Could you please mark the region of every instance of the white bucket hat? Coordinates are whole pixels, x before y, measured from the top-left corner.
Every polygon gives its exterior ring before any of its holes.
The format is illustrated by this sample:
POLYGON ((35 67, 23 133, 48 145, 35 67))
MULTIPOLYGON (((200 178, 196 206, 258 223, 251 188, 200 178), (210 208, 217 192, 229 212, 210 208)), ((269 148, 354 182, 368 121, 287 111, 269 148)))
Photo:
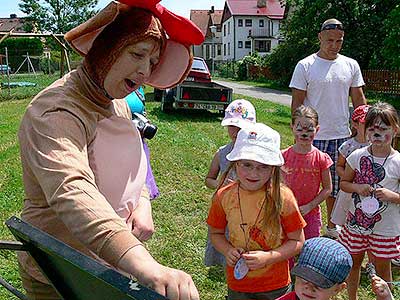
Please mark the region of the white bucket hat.
POLYGON ((279 133, 263 123, 257 123, 245 127, 239 131, 233 149, 226 157, 229 161, 246 160, 252 160, 263 164, 277 166, 281 166, 284 164, 284 160, 280 150, 280 137, 279 133))
POLYGON ((225 110, 225 114, 224 118, 221 123, 222 126, 235 126, 241 128, 249 124, 256 123, 256 114, 254 106, 248 101, 244 99, 239 99, 230 103, 225 110))

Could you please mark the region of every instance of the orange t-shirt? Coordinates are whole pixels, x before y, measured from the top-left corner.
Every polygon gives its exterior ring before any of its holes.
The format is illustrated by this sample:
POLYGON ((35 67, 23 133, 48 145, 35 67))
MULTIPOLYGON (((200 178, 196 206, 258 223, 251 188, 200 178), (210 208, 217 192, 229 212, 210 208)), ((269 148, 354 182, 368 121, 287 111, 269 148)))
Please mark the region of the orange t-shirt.
MULTIPOLYGON (((266 242, 268 235, 264 223, 264 214, 261 212, 258 218, 257 224, 254 224, 264 201, 266 191, 262 189, 257 191, 248 191, 238 188, 238 183, 231 183, 217 192, 212 203, 207 220, 208 225, 212 227, 222 229, 228 226, 229 234, 229 242, 236 248, 245 248, 247 239, 249 240, 248 245, 248 250, 271 250, 266 242), (251 234, 248 229, 254 225, 255 229, 253 232, 261 233, 257 235, 251 234), (244 227, 246 238, 240 226, 241 222, 249 224, 244 227), (240 204, 239 206, 238 189, 240 192, 240 204), (242 219, 240 210, 242 211, 243 219, 242 219)), ((278 289, 287 286, 290 282, 290 278, 288 261, 286 260, 265 267, 260 269, 249 271, 243 279, 239 280, 235 279, 233 273, 233 267, 227 266, 227 282, 230 289, 241 292, 266 292, 278 289)), ((281 187, 281 196, 283 200, 283 206, 281 214, 281 225, 282 229, 281 244, 287 240, 287 233, 296 231, 305 227, 306 223, 300 213, 295 199, 292 192, 287 187, 281 187)))

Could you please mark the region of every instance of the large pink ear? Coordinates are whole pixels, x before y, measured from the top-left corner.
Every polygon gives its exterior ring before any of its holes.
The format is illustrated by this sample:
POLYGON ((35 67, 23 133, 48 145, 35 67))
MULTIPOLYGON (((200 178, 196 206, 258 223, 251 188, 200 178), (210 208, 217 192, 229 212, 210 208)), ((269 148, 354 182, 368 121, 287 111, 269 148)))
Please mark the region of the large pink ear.
POLYGON ((88 52, 92 46, 95 39, 104 29, 108 25, 115 19, 119 12, 122 7, 127 5, 113 1, 109 4, 96 15, 85 22, 74 28, 68 32, 64 35, 64 39, 70 44, 72 48, 80 54, 80 55, 85 56, 88 52))
POLYGON ((189 48, 175 41, 167 40, 166 47, 159 63, 156 68, 152 73, 146 84, 150 85, 157 88, 164 89, 172 87, 178 84, 183 81, 190 70, 192 63, 192 56, 189 48))
POLYGON ((149 10, 159 19, 165 30, 169 38, 170 39, 189 46, 192 45, 197 45, 202 44, 205 38, 201 30, 190 20, 184 17, 175 14, 160 4, 160 0, 120 0, 120 2, 126 4, 130 6, 143 8, 149 10))

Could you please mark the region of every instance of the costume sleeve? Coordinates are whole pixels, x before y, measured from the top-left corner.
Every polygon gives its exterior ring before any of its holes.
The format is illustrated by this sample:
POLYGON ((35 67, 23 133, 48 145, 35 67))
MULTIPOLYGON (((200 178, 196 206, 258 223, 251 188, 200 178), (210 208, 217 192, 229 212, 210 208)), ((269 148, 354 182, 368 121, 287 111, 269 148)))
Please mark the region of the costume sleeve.
POLYGON ((299 62, 296 66, 292 76, 291 81, 289 85, 290 88, 294 88, 305 91, 307 90, 307 85, 306 72, 304 66, 300 63, 299 62))
POLYGON ((365 85, 360 67, 357 61, 354 60, 354 72, 352 81, 351 86, 352 87, 360 87, 365 85))
POLYGON ((67 111, 59 110, 45 113, 39 116, 33 117, 22 125, 19 133, 21 152, 21 156, 26 173, 31 173, 44 193, 47 203, 74 236, 87 247, 104 260, 115 266, 123 255, 131 248, 140 242, 131 233, 123 220, 118 216, 105 198, 100 192, 95 182, 95 178, 88 160, 87 138, 85 126, 78 117, 67 111))
POLYGON ((221 197, 219 197, 217 193, 216 193, 213 198, 213 199, 209 212, 207 220, 207 224, 213 227, 222 229, 226 227, 227 224, 226 215, 221 202, 221 197))
POLYGON ((299 210, 297 202, 291 190, 286 187, 281 187, 281 196, 283 200, 283 206, 281 216, 281 221, 284 233, 292 232, 296 231, 305 227, 306 223, 301 214, 299 210))

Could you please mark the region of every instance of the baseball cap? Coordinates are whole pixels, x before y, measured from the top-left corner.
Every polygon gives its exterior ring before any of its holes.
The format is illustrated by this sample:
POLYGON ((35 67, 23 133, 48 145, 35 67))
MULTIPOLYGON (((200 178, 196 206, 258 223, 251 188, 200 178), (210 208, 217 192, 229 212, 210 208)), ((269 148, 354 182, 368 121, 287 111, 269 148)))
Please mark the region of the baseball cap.
POLYGON ((146 11, 151 13, 161 24, 167 38, 158 63, 148 79, 145 83, 154 87, 162 89, 172 87, 183 81, 190 70, 192 63, 193 57, 190 49, 192 45, 200 45, 204 40, 204 36, 200 29, 191 21, 184 17, 174 14, 159 3, 162 0, 121 0, 119 1, 113 1, 91 18, 85 22, 72 29, 65 34, 64 38, 76 52, 85 58, 93 45, 95 40, 104 30, 107 27, 115 21, 117 17, 125 12, 129 11, 129 7, 134 7, 142 10, 134 10, 131 16, 132 22, 132 32, 144 32, 141 36, 145 36, 145 33, 152 33, 153 28, 150 25, 155 23, 151 22, 140 24, 136 23, 138 11, 146 11))
POLYGON ((370 107, 369 105, 360 105, 354 110, 351 117, 352 121, 357 122, 359 122, 364 123, 365 121, 366 116, 368 111, 370 107))
POLYGON ((343 31, 344 30, 343 25, 341 22, 336 19, 332 19, 334 18, 324 21, 323 24, 322 23, 321 27, 320 31, 329 30, 335 29, 343 31))
POLYGON ((280 136, 278 132, 263 123, 256 123, 254 124, 250 124, 239 131, 233 149, 226 157, 229 161, 246 160, 252 160, 266 165, 283 166, 284 160, 280 150, 280 136))
POLYGON ((254 106, 248 101, 244 99, 239 99, 230 103, 225 110, 225 115, 221 123, 222 126, 236 126, 242 128, 249 124, 256 123, 256 114, 254 106))
POLYGON ((302 249, 296 266, 292 270, 292 274, 300 277, 308 281, 321 288, 327 289, 337 284, 344 282, 348 276, 353 264, 351 256, 347 249, 342 245, 336 241, 328 238, 319 237, 306 240, 302 249))

